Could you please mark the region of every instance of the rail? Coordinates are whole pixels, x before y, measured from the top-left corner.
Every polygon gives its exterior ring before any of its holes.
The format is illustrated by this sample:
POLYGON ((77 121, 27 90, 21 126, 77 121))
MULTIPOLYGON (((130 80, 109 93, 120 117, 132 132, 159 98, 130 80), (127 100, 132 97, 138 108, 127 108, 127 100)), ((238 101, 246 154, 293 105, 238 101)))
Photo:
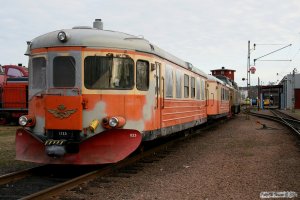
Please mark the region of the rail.
MULTIPOLYGON (((49 172, 49 168, 56 172, 61 170, 52 168, 58 166, 51 166, 40 170, 39 174, 35 174, 34 179, 40 179, 32 184, 31 173, 25 173, 25 174, 13 179, 8 179, 1 182, 4 187, 7 197, 12 197, 9 195, 14 195, 13 197, 24 199, 48 199, 53 196, 57 196, 65 191, 76 187, 80 184, 90 181, 98 177, 102 177, 108 175, 110 175, 139 163, 147 163, 152 160, 154 161, 158 160, 165 155, 173 151, 175 145, 183 141, 202 135, 198 133, 204 133, 204 130, 208 129, 219 124, 217 123, 214 124, 211 124, 204 127, 198 127, 194 129, 192 133, 186 134, 182 131, 181 137, 174 138, 170 141, 165 139, 159 142, 161 144, 158 146, 146 146, 146 150, 142 149, 126 159, 115 164, 104 165, 96 166, 92 170, 86 171, 79 169, 73 171, 85 171, 78 175, 74 175, 70 178, 66 179, 63 176, 53 177, 53 173, 51 178, 53 178, 52 183, 47 185, 48 179, 45 174, 54 172, 49 172), (28 188, 20 189, 16 182, 10 183, 9 182, 18 180, 21 179, 20 181, 27 184, 31 183, 30 187, 34 187, 33 184, 46 185, 41 188, 29 190, 28 188), (13 185, 22 191, 18 194, 12 191, 7 193, 6 189, 5 184, 9 185, 13 185)), ((72 171, 68 168, 67 166, 67 170, 72 171)), ((81 165, 76 167, 82 167, 81 165)))
POLYGON ((300 136, 300 132, 299 130, 300 124, 300 120, 296 120, 296 119, 292 117, 277 110, 271 110, 272 113, 276 116, 281 119, 283 123, 291 129, 300 136))
POLYGON ((0 176, 0 185, 2 185, 6 184, 10 182, 13 182, 26 177, 31 175, 32 174, 36 171, 39 170, 41 170, 45 167, 43 166, 39 166, 37 167, 31 168, 15 172, 9 173, 10 174, 5 174, 0 176))
POLYGON ((248 114, 259 117, 267 119, 278 122, 284 125, 292 130, 296 135, 300 136, 300 121, 293 118, 288 115, 285 115, 281 112, 277 110, 270 110, 273 115, 274 116, 270 115, 262 114, 251 111, 248 111, 247 114, 248 114), (278 113, 280 112, 281 114, 278 113))

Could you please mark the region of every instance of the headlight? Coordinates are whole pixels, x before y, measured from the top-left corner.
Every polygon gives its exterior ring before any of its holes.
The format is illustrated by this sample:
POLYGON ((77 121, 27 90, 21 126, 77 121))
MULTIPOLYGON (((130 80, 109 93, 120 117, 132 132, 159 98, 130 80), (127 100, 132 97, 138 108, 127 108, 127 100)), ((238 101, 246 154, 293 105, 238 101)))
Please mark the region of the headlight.
POLYGON ((66 42, 68 39, 67 35, 64 31, 60 31, 57 36, 58 40, 62 42, 66 42))
POLYGON ((28 121, 27 117, 25 116, 21 116, 19 119, 19 124, 22 126, 26 126, 28 121))
POLYGON ((116 127, 117 126, 119 121, 118 120, 116 117, 111 117, 113 118, 110 118, 109 122, 109 126, 114 127, 116 127))

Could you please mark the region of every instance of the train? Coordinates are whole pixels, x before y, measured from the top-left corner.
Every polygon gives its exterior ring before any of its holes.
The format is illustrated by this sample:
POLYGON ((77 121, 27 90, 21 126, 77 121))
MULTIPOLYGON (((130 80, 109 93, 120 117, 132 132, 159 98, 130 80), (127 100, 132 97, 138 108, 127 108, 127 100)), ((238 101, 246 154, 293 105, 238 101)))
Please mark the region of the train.
POLYGON ((204 124, 208 121, 238 113, 238 103, 234 102, 234 97, 238 91, 231 83, 227 83, 205 73, 190 63, 182 60, 153 44, 142 37, 115 31, 103 30, 103 22, 97 18, 93 23, 93 27, 81 26, 54 31, 37 37, 27 43, 27 49, 25 55, 29 55, 29 63, 28 114, 19 118, 19 124, 23 127, 16 130, 16 159, 29 162, 55 164, 89 165, 115 163, 127 157, 145 142, 152 141, 204 124))
POLYGON ((0 65, 0 125, 18 124, 18 120, 22 115, 26 115, 28 111, 28 98, 27 100, 28 94, 28 69, 21 64, 16 65, 0 65))

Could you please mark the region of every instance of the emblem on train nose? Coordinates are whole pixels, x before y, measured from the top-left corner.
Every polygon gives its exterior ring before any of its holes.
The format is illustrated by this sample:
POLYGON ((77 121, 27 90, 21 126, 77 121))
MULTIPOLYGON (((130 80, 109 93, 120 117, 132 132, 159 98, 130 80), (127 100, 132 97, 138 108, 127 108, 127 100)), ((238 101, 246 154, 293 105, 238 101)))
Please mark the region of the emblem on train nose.
POLYGON ((64 106, 66 105, 60 104, 62 105, 58 105, 57 109, 48 109, 48 113, 49 111, 54 117, 62 119, 64 118, 68 118, 71 115, 77 111, 77 109, 73 109, 67 110, 68 109, 64 106))

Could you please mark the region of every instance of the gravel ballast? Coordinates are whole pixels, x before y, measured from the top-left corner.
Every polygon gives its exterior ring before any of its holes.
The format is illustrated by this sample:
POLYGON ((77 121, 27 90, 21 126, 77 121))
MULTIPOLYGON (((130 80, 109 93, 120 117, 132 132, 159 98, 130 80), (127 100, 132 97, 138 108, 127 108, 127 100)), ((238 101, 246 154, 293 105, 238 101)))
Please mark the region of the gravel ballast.
POLYGON ((260 199, 260 193, 270 191, 278 192, 285 191, 293 191, 300 195, 300 161, 299 140, 296 136, 292 135, 288 129, 277 123, 250 116, 248 121, 244 115, 240 114, 233 119, 220 124, 216 127, 202 133, 197 137, 183 144, 178 145, 173 152, 158 161, 152 163, 142 164, 142 168, 135 174, 130 174, 123 177, 106 177, 97 179, 65 193, 57 198, 66 199, 260 199), (267 128, 263 129, 261 124, 265 124, 267 128))

